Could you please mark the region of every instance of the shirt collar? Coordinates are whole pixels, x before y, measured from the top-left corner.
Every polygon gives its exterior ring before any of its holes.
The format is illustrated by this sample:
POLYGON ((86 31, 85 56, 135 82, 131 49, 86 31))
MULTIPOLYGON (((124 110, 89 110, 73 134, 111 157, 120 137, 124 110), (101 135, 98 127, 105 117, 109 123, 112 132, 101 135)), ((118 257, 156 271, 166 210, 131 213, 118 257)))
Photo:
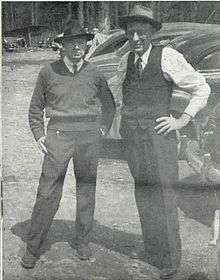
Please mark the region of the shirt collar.
MULTIPOLYGON (((144 65, 143 69, 145 67, 148 62, 149 56, 152 49, 152 45, 151 43, 145 53, 141 56, 143 67, 144 65)), ((139 56, 136 54, 135 55, 135 62, 136 62, 139 56)))
MULTIPOLYGON (((74 74, 74 71, 73 64, 70 59, 66 56, 65 56, 63 60, 66 66, 70 72, 74 74)), ((83 59, 81 59, 77 64, 77 71, 79 71, 82 66, 83 62, 83 59)))

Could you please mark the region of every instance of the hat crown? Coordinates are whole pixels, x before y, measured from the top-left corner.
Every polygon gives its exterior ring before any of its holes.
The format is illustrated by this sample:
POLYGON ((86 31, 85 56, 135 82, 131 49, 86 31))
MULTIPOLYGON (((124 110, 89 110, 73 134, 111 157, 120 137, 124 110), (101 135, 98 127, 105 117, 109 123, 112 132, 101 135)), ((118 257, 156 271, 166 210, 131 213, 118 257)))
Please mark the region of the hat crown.
POLYGON ((153 20, 155 19, 153 11, 149 8, 138 4, 136 4, 132 9, 129 14, 129 16, 140 16, 149 18, 153 20))
POLYGON ((80 24, 79 21, 74 18, 71 17, 73 16, 68 16, 67 20, 66 21, 64 29, 63 36, 56 37, 54 40, 56 43, 62 43, 65 41, 70 41, 77 38, 83 38, 88 41, 92 40, 94 38, 94 34, 88 33, 86 31, 80 24))
POLYGON ((63 34, 64 32, 64 37, 75 36, 82 35, 86 34, 86 32, 81 26, 78 21, 78 20, 70 18, 68 18, 68 19, 65 26, 64 30, 63 34))
POLYGON ((158 31, 162 26, 161 22, 156 19, 154 14, 152 10, 149 8, 145 6, 139 4, 135 4, 127 16, 122 16, 124 17, 119 18, 119 26, 124 29, 126 29, 128 23, 130 22, 138 21, 148 23, 150 24, 158 31))

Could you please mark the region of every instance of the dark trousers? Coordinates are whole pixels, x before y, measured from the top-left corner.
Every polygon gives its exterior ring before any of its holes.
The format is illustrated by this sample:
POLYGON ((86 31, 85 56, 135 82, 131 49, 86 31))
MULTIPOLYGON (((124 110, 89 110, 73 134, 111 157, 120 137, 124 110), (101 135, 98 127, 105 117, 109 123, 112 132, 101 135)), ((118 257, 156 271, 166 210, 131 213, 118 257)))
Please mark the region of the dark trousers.
POLYGON ((129 167, 135 183, 135 197, 140 219, 145 249, 149 263, 161 269, 166 268, 176 268, 180 265, 181 253, 181 240, 179 234, 179 225, 175 194, 173 188, 178 179, 177 152, 177 144, 176 137, 173 133, 167 137, 158 135, 154 129, 154 125, 150 125, 147 129, 138 128, 134 130, 127 128, 125 138, 127 145, 127 159, 129 167))
POLYGON ((47 147, 48 153, 44 158, 41 177, 40 178, 36 200, 31 219, 31 224, 27 246, 28 249, 32 254, 37 255, 46 237, 54 217, 58 209, 62 193, 63 185, 65 176, 70 159, 73 158, 75 178, 76 178, 76 201, 77 205, 76 214, 76 243, 88 243, 93 224, 94 211, 95 207, 95 198, 97 171, 99 152, 99 136, 90 135, 85 133, 67 132, 49 130, 45 142, 45 146, 47 147))

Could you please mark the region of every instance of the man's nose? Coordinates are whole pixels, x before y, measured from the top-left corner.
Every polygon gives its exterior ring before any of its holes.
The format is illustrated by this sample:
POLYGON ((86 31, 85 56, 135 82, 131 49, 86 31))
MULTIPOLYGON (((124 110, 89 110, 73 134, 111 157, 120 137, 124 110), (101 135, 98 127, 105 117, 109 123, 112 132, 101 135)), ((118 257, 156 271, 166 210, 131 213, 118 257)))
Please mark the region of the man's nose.
POLYGON ((79 45, 77 43, 74 47, 75 49, 79 49, 79 45))
POLYGON ((138 41, 140 39, 136 31, 133 36, 133 41, 138 41))

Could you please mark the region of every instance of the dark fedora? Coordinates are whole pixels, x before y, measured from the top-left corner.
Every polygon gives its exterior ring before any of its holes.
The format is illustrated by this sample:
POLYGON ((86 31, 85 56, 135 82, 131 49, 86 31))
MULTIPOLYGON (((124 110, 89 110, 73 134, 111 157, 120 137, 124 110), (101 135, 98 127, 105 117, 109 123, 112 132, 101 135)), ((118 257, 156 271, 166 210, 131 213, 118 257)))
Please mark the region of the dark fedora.
POLYGON ((62 36, 58 36, 53 40, 57 43, 61 43, 65 41, 69 41, 73 39, 80 38, 84 38, 88 41, 92 40, 94 38, 94 34, 90 33, 88 33, 82 28, 77 20, 70 17, 69 17, 66 22, 66 23, 63 34, 62 36))
POLYGON ((127 23, 135 21, 140 21, 144 22, 149 23, 157 30, 161 29, 162 25, 161 22, 160 22, 156 20, 152 10, 149 8, 142 5, 136 4, 132 9, 127 16, 124 16, 119 19, 119 26, 124 29, 126 29, 127 23))

